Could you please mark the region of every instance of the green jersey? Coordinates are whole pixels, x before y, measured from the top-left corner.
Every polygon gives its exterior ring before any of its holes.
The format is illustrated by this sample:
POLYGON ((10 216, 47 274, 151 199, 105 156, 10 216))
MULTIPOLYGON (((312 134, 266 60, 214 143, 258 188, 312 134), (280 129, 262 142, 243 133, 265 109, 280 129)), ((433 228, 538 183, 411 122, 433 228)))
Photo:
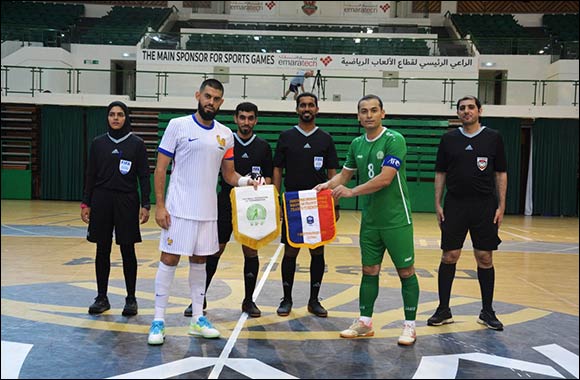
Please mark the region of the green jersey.
POLYGON ((371 141, 367 139, 366 134, 358 137, 353 140, 349 148, 344 168, 358 171, 359 183, 363 184, 380 174, 383 166, 390 166, 398 171, 390 185, 374 193, 361 196, 362 208, 362 223, 366 228, 381 229, 401 227, 412 223, 410 203, 406 175, 406 158, 407 150, 405 138, 399 132, 384 128, 380 135, 371 141))

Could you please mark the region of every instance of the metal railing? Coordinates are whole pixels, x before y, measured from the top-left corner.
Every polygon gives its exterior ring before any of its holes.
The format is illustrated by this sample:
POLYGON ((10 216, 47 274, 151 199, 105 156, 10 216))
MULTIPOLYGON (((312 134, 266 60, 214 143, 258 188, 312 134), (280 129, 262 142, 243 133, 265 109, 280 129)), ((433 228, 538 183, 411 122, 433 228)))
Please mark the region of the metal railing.
MULTIPOLYGON (((408 77, 390 78, 367 76, 345 76, 323 75, 318 81, 305 83, 305 90, 315 92, 321 100, 341 101, 354 101, 369 93, 378 94, 386 102, 417 103, 440 103, 453 105, 457 93, 478 94, 483 104, 528 105, 539 106, 550 105, 577 106, 579 97, 578 80, 519 80, 444 78, 424 78, 408 77), (497 98, 498 88, 506 95, 497 98)), ((229 97, 265 99, 279 99, 286 89, 293 75, 238 73, 219 74, 206 72, 186 72, 137 70, 130 73, 136 77, 135 93, 127 94, 134 100, 160 101, 166 97, 191 97, 196 87, 206 78, 216 78, 221 80, 229 97)), ((4 97, 12 94, 27 95, 33 97, 46 92, 66 94, 92 94, 111 95, 111 78, 115 75, 125 75, 125 71, 119 70, 64 68, 2 65, 1 70, 1 90, 4 97)))

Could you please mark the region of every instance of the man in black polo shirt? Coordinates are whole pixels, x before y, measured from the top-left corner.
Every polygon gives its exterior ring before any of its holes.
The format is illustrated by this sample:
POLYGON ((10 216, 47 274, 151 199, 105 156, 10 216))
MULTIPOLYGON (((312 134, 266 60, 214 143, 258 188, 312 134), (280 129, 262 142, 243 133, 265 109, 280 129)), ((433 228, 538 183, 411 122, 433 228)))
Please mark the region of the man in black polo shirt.
MULTIPOLYGON (((319 110, 317 97, 311 93, 306 92, 299 95, 296 100, 299 123, 289 130, 282 132, 278 140, 274 158, 273 182, 280 193, 283 171, 285 191, 297 191, 313 189, 317 185, 330 179, 334 176, 339 165, 334 143, 330 135, 315 125, 315 119, 319 110)), ((285 250, 282 265, 282 276, 284 297, 277 311, 278 316, 288 316, 293 305, 292 292, 296 267, 296 259, 300 249, 290 246, 287 242, 286 227, 282 226, 281 242, 285 244, 285 250)), ((308 311, 320 317, 327 317, 327 311, 320 303, 318 297, 325 267, 324 254, 324 245, 315 249, 310 249, 311 256, 310 271, 310 296, 308 304, 308 311)))
POLYGON ((439 270, 439 305, 434 315, 428 319, 428 326, 438 326, 453 322, 449 304, 452 283, 455 275, 456 266, 468 229, 472 240, 482 298, 483 307, 477 322, 495 330, 503 330, 503 324, 498 320, 492 307, 495 278, 492 255, 501 241, 497 233, 505 212, 507 181, 507 165, 502 137, 498 132, 481 125, 480 118, 482 111, 480 102, 476 97, 466 96, 457 102, 457 112, 463 126, 444 135, 441 140, 436 158, 435 197, 435 206, 437 217, 441 230, 441 247, 443 252, 439 270), (447 190, 443 209, 441 203, 445 184, 447 190))
MULTIPOLYGON (((239 126, 234 136, 234 163, 236 172, 250 176, 256 180, 260 180, 264 183, 271 184, 272 170, 272 152, 268 142, 254 134, 253 130, 258 120, 258 108, 255 104, 248 102, 242 102, 236 108, 233 121, 239 126)), ((233 230, 232 221, 232 210, 230 198, 230 192, 233 187, 226 183, 220 176, 221 190, 218 194, 218 228, 219 250, 215 255, 207 257, 206 266, 206 292, 217 269, 219 260, 231 236, 233 230)), ((259 265, 258 251, 242 244, 242 249, 244 256, 244 267, 245 297, 242 303, 242 311, 247 313, 251 317, 261 317, 261 312, 252 299, 258 275, 259 265)), ((192 316, 192 304, 184 312, 184 316, 192 316)), ((206 307, 206 303, 204 298, 204 310, 206 307)))

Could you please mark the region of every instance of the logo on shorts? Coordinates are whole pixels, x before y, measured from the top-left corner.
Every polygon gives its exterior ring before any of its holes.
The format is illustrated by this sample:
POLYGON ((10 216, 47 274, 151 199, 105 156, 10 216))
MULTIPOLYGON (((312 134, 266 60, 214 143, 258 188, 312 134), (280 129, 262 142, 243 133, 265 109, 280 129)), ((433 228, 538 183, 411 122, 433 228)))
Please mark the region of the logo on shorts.
POLYGON ((171 238, 167 238, 167 243, 168 245, 172 245, 173 241, 171 238))
POLYGON ((477 167, 478 167, 480 171, 484 171, 487 167, 488 163, 488 157, 477 157, 477 167))

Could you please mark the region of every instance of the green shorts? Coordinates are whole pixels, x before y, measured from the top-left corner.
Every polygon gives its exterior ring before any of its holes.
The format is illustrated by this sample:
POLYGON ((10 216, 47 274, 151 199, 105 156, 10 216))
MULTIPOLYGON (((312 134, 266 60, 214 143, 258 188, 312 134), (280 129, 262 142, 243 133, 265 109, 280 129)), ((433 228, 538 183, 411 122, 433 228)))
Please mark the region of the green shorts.
POLYGON ((371 266, 381 264, 383 260, 385 250, 387 250, 394 264, 397 269, 409 267, 414 264, 414 249, 413 226, 414 225, 410 224, 402 227, 387 229, 368 229, 361 225, 360 234, 361 260, 363 266, 371 266))

